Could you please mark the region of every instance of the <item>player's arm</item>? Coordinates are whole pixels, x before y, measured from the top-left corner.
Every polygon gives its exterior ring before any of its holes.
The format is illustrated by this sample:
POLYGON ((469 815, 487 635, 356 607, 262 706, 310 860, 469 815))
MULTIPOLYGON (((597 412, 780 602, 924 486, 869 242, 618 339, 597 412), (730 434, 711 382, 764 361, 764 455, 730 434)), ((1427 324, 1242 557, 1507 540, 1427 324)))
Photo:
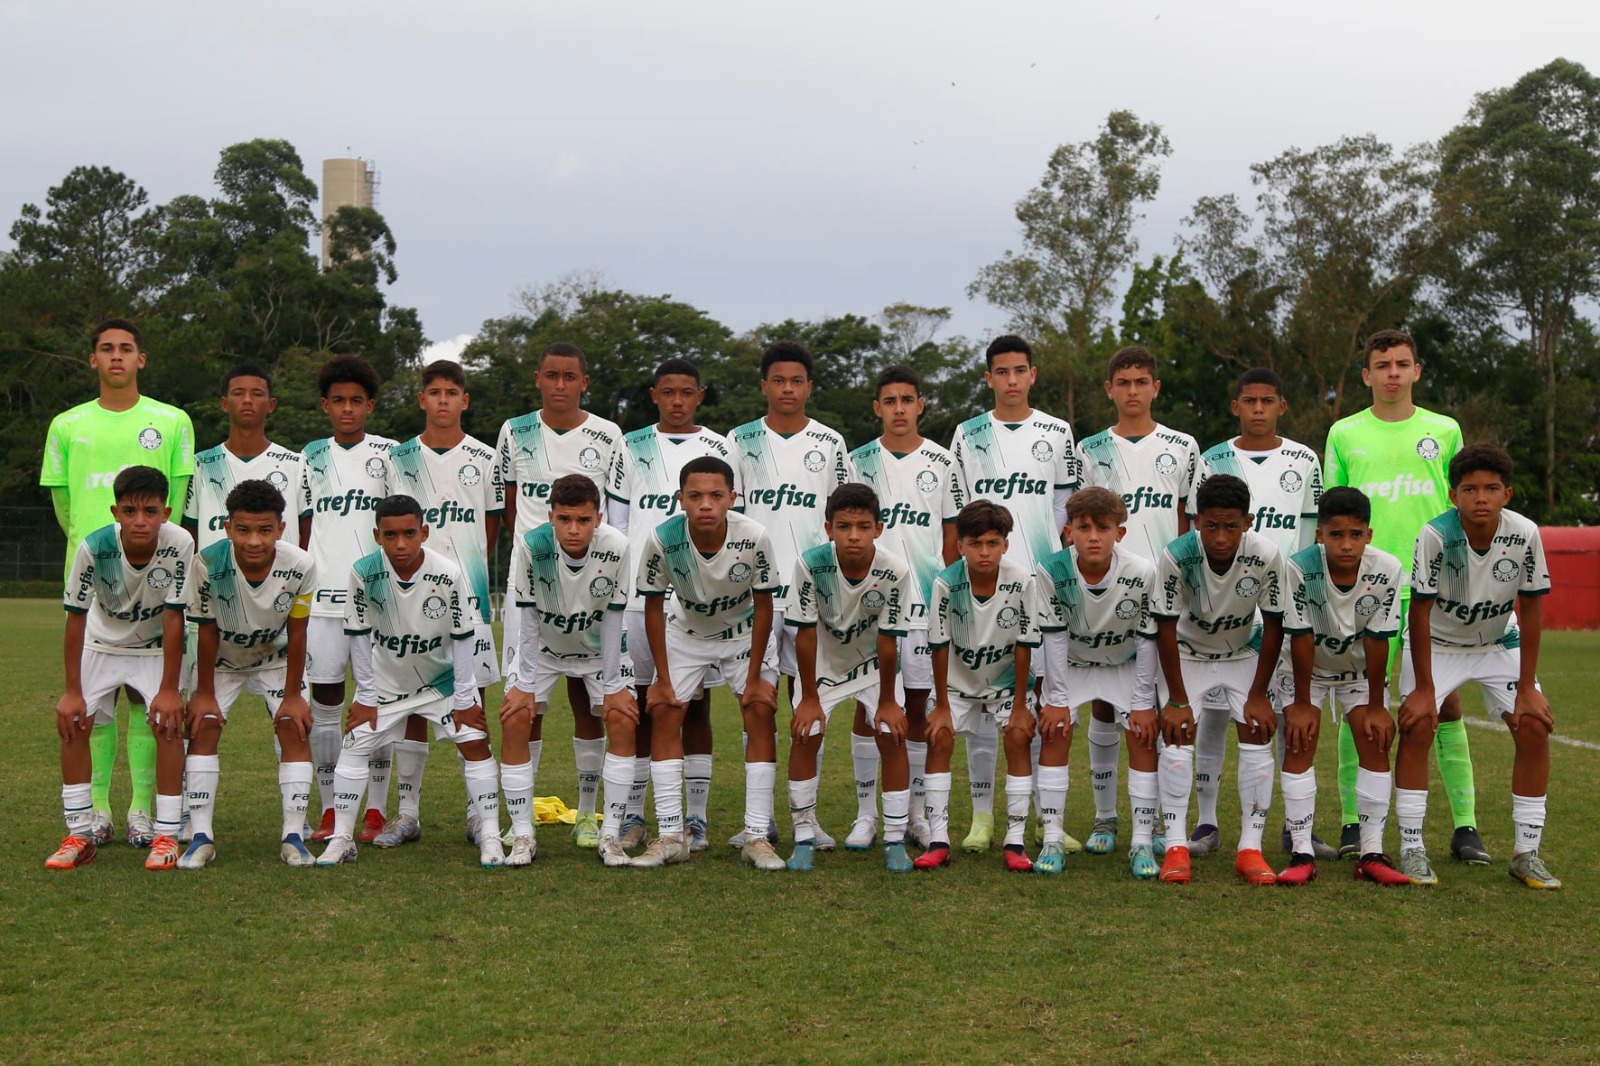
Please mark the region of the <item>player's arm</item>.
POLYGON ((503 511, 488 511, 485 520, 485 527, 487 555, 492 558, 494 554, 502 526, 503 511))
POLYGON ((1137 639, 1135 658, 1135 676, 1127 729, 1142 745, 1153 745, 1160 728, 1159 723, 1157 673, 1159 669, 1157 643, 1154 634, 1141 634, 1137 639))
POLYGON ((312 515, 308 513, 300 516, 298 520, 298 528, 299 544, 307 547, 310 543, 310 537, 312 526, 312 515))
POLYGON ((1537 689, 1536 674, 1542 636, 1542 595, 1524 593, 1518 595, 1517 610, 1520 629, 1520 664, 1518 685, 1510 725, 1514 730, 1529 717, 1539 720, 1548 728, 1553 728, 1553 718, 1548 699, 1537 689))
POLYGON ((1028 705, 1025 695, 1032 682, 1031 666, 1032 646, 1020 644, 1013 645, 1014 675, 1017 679, 1016 698, 1013 703, 1011 722, 1030 736, 1033 734, 1035 726, 1034 716, 1028 705))
POLYGON ((1280 658, 1283 641, 1283 620, 1282 615, 1262 610, 1262 642, 1257 658, 1255 674, 1244 707, 1245 721, 1253 735, 1260 738, 1257 743, 1265 743, 1276 730, 1276 715, 1269 696, 1272 677, 1280 658))
POLYGON ((625 628, 623 610, 613 605, 602 618, 601 639, 602 669, 604 695, 603 702, 603 716, 618 713, 636 726, 639 720, 639 709, 634 692, 632 675, 625 670, 623 650, 625 628))
POLYGON ((1393 741, 1395 730, 1395 721, 1386 708, 1387 676, 1390 647, 1388 639, 1367 634, 1362 638, 1368 689, 1367 702, 1350 713, 1350 724, 1353 731, 1384 752, 1388 751, 1393 741))
POLYGON ((955 520, 944 521, 942 531, 942 559, 945 566, 953 564, 958 554, 956 528, 955 520))
POLYGON ((1310 701, 1311 678, 1315 655, 1315 636, 1310 630, 1290 633, 1290 656, 1294 688, 1292 701, 1285 708, 1284 743, 1288 751, 1297 754, 1305 749, 1316 726, 1318 710, 1310 701))
POLYGON ((179 689, 185 640, 184 625, 185 612, 181 607, 168 604, 163 611, 163 668, 160 688, 148 706, 159 732, 169 740, 179 738, 183 730, 183 698, 179 689))
POLYGON ((948 677, 950 650, 948 642, 931 648, 932 669, 934 690, 934 705, 927 715, 926 726, 926 738, 931 741, 942 733, 954 735, 952 715, 948 697, 948 677))
POLYGON ((876 640, 876 652, 880 675, 876 717, 877 731, 891 736, 897 740, 904 740, 909 724, 904 710, 895 698, 896 679, 899 672, 897 635, 879 630, 876 640))
MULTIPOLYGON (((506 678, 499 715, 502 726, 519 713, 534 715, 537 710, 535 695, 535 669, 540 640, 540 612, 535 604, 523 603, 514 608, 519 614, 519 625, 516 669, 506 678)), ((515 569, 518 561, 526 557, 519 551, 513 555, 515 569)))
POLYGON ((629 502, 609 495, 606 501, 606 521, 624 534, 629 533, 630 523, 630 507, 629 502))
POLYGON ((647 692, 647 703, 651 706, 677 703, 670 677, 670 666, 667 655, 665 604, 664 595, 646 593, 643 603, 646 640, 656 667, 656 678, 647 692))
POLYGON ((772 636, 773 600, 771 591, 755 591, 753 595, 754 621, 752 632, 752 651, 748 677, 744 694, 740 702, 742 707, 753 704, 766 703, 776 706, 776 688, 762 678, 761 671, 767 645, 772 636))
POLYGON ((191 618, 197 624, 197 653, 195 690, 190 694, 187 711, 189 729, 193 732, 204 718, 209 717, 221 721, 221 713, 215 695, 215 669, 220 643, 219 629, 214 619, 198 616, 191 618))
POLYGON ((51 487, 51 497, 56 519, 62 532, 70 535, 71 515, 71 498, 69 489, 64 486, 51 487))
POLYGON ((516 520, 518 499, 517 486, 515 482, 507 481, 505 485, 505 495, 503 511, 501 518, 501 525, 510 530, 516 530, 516 520))
POLYGON ((367 620, 365 585, 353 569, 347 583, 347 595, 345 611, 345 630, 348 640, 348 654, 355 692, 347 713, 345 730, 346 734, 363 724, 375 726, 379 696, 372 659, 373 645, 370 625, 367 620))
POLYGON ((1438 718, 1432 666, 1431 616, 1433 604, 1433 596, 1419 596, 1414 588, 1407 620, 1407 649, 1412 659, 1414 686, 1411 692, 1405 695, 1399 710, 1399 724, 1403 730, 1422 717, 1438 718))
POLYGON ((70 739, 74 730, 86 731, 93 725, 87 718, 87 710, 82 689, 81 668, 87 624, 87 612, 70 608, 67 613, 64 641, 64 667, 65 691, 56 708, 58 734, 63 740, 70 739))
MULTIPOLYGON (((819 732, 825 727, 825 720, 816 685, 817 629, 815 625, 796 626, 795 638, 797 669, 803 698, 795 705, 791 720, 791 738, 798 739, 819 732)), ((758 643, 757 648, 765 646, 758 643)))
POLYGON ((308 738, 311 725, 311 714, 309 705, 303 695, 309 619, 309 595, 297 598, 292 605, 286 629, 287 637, 287 654, 285 695, 276 717, 278 721, 288 721, 295 729, 300 740, 308 738))
POLYGON ((1039 731, 1043 737, 1058 732, 1065 733, 1071 729, 1070 707, 1066 679, 1070 655, 1070 637, 1067 629, 1052 629, 1043 634, 1042 661, 1044 682, 1039 717, 1039 731))
POLYGON ((476 670, 473 657, 474 633, 470 626, 463 634, 452 634, 451 646, 453 675, 453 693, 452 706, 454 726, 458 731, 464 727, 487 731, 487 726, 476 682, 476 670))
POLYGON ((1157 618, 1157 654, 1169 696, 1161 712, 1163 734, 1168 744, 1178 745, 1192 743, 1195 733, 1194 717, 1183 679, 1177 635, 1177 618, 1157 618))

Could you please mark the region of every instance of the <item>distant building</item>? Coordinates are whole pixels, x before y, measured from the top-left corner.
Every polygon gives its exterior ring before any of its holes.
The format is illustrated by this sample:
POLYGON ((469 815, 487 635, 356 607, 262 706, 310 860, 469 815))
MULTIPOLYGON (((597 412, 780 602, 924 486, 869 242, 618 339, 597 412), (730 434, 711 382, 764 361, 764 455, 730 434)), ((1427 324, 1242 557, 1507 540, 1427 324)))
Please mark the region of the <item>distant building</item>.
POLYGON ((321 192, 322 196, 322 216, 323 224, 321 262, 325 270, 329 265, 329 238, 326 222, 343 206, 374 207, 380 178, 373 162, 355 158, 338 158, 323 160, 321 192))

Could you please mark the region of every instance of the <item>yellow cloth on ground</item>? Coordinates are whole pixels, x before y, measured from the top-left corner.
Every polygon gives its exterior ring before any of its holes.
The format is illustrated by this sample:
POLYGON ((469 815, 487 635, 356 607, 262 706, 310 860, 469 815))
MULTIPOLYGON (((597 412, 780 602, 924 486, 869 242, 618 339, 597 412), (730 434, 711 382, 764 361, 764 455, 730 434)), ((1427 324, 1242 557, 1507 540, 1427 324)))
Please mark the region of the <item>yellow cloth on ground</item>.
POLYGON ((567 806, 561 798, 556 796, 541 796, 532 798, 535 820, 537 824, 575 824, 578 811, 567 806))

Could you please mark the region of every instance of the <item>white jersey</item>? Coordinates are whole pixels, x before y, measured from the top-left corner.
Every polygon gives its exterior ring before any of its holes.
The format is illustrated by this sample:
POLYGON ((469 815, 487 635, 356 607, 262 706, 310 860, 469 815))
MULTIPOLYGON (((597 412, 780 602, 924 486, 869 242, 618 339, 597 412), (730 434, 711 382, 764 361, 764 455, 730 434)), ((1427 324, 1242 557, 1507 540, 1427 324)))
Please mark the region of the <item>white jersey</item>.
POLYGON ((954 522, 966 498, 953 458, 947 450, 927 439, 909 454, 900 455, 886 449, 879 438, 856 449, 849 456, 855 478, 876 490, 884 529, 876 544, 907 562, 913 570, 912 599, 904 624, 911 630, 926 630, 928 623, 927 605, 935 578, 944 567, 943 550, 945 524, 954 522))
POLYGON ((228 515, 225 501, 230 491, 243 480, 265 480, 278 490, 285 502, 283 517, 285 528, 281 540, 299 547, 299 519, 310 512, 303 508, 304 458, 299 452, 269 442, 264 452, 249 459, 240 459, 222 444, 198 453, 195 459, 195 473, 189 484, 182 518, 196 525, 198 551, 227 538, 224 524, 228 515))
POLYGON ((1254 530, 1273 539, 1284 559, 1314 543, 1318 509, 1323 491, 1322 469, 1316 452, 1292 440, 1282 439, 1278 448, 1267 451, 1249 451, 1238 448, 1233 440, 1222 442, 1203 452, 1196 468, 1192 490, 1188 493, 1190 517, 1196 514, 1195 494, 1205 479, 1214 474, 1230 474, 1241 478, 1249 488, 1254 530))
POLYGON ((1520 635, 1514 611, 1518 595, 1545 595, 1552 587, 1538 526, 1526 517, 1508 509, 1501 511, 1498 527, 1488 550, 1480 553, 1471 547, 1455 507, 1422 526, 1416 543, 1410 583, 1413 598, 1433 599, 1430 623, 1433 649, 1445 653, 1467 653, 1520 648, 1520 635))
POLYGON ((93 531, 80 542, 67 575, 63 604, 68 612, 87 614, 84 648, 110 653, 159 655, 162 651, 164 610, 187 608, 194 555, 194 543, 186 531, 167 521, 160 526, 156 548, 151 560, 138 568, 126 561, 117 523, 93 531))
POLYGON ((306 446, 300 510, 313 514, 309 546, 319 583, 310 608, 314 616, 343 618, 349 571, 355 561, 374 550, 375 507, 391 492, 388 456, 395 442, 387 438, 367 434, 360 442, 346 446, 330 438, 317 439, 306 446))
POLYGON ((1168 543, 1179 535, 1179 516, 1194 480, 1199 450, 1193 437, 1158 424, 1152 432, 1135 440, 1121 436, 1109 429, 1084 439, 1077 447, 1083 487, 1098 486, 1119 494, 1128 510, 1126 544, 1135 553, 1154 563, 1168 543))
POLYGON ((1258 613, 1279 616, 1283 613, 1282 599, 1281 558, 1274 542, 1261 534, 1246 529, 1228 571, 1219 574, 1210 566, 1197 532, 1190 531, 1167 545, 1157 567, 1158 589, 1151 606, 1156 618, 1176 620, 1179 649, 1184 658, 1203 660, 1230 660, 1247 658, 1260 648, 1258 613))
POLYGON ((747 636, 753 627, 755 592, 775 593, 778 585, 771 539, 759 522, 731 510, 727 515, 727 531, 723 546, 709 560, 695 547, 690 537, 685 516, 681 513, 659 525, 646 542, 645 553, 638 567, 638 589, 647 596, 675 592, 667 612, 668 629, 704 641, 725 641, 747 636))
POLYGON ((517 539, 549 520, 549 495, 552 482, 563 476, 576 473, 589 477, 603 494, 623 437, 620 427, 605 418, 586 412, 584 421, 574 429, 559 431, 545 426, 540 410, 505 421, 500 431, 496 449, 500 477, 505 484, 516 484, 516 526, 514 534, 517 539))
POLYGON ((515 540, 510 573, 516 605, 537 609, 540 652, 553 658, 599 662, 601 655, 601 623, 607 610, 623 610, 629 599, 628 538, 614 527, 603 525, 596 529, 587 551, 576 568, 563 561, 563 554, 551 525, 547 522, 515 540))
POLYGON ((370 635, 373 678, 380 706, 419 696, 428 701, 450 697, 455 693, 452 641, 471 639, 475 628, 469 613, 463 571, 443 553, 425 546, 423 560, 409 582, 401 582, 381 549, 358 560, 350 572, 345 630, 350 635, 370 635))
POLYGON ((455 446, 442 452, 424 445, 419 436, 390 448, 390 492, 412 496, 421 505, 429 532, 428 547, 446 555, 460 567, 466 579, 467 610, 475 623, 487 624, 491 619, 491 601, 489 597, 487 523, 489 515, 502 513, 505 505, 505 489, 494 453, 487 445, 468 434, 455 446))
POLYGON ((981 414, 959 425, 950 446, 961 480, 966 504, 984 498, 1008 508, 1015 523, 1005 556, 1031 574, 1037 562, 1061 549, 1061 527, 1054 510, 1055 493, 1076 488, 1080 480, 1071 427, 1067 422, 1036 410, 1020 423, 999 423, 992 412, 981 414))
POLYGON ((250 671, 283 666, 286 662, 288 620, 307 617, 318 580, 310 552, 280 542, 268 577, 257 585, 241 575, 231 542, 224 540, 198 553, 192 578, 195 591, 188 620, 217 626, 219 639, 216 668, 234 671, 250 671))
POLYGON ((792 598, 789 582, 796 562, 804 552, 825 542, 824 517, 827 499, 835 489, 849 480, 848 449, 842 435, 812 419, 795 434, 785 435, 772 431, 763 417, 735 428, 729 436, 734 453, 736 475, 743 487, 738 510, 759 522, 769 535, 775 556, 773 563, 779 584, 775 592, 775 610, 786 611, 792 598))
MULTIPOLYGON (((627 507, 627 534, 630 560, 636 563, 643 555, 646 541, 658 525, 678 512, 679 475, 684 465, 692 459, 709 456, 724 460, 734 468, 736 493, 740 491, 739 469, 732 461, 731 446, 725 437, 703 427, 691 434, 668 434, 653 425, 625 434, 622 446, 617 449, 606 488, 606 496, 627 507)), ((631 577, 628 582, 631 594, 628 610, 643 611, 643 599, 631 577)))
POLYGON ((1286 584, 1284 633, 1313 635, 1315 649, 1312 680, 1320 684, 1335 684, 1367 679, 1364 637, 1387 640, 1400 632, 1400 590, 1406 580, 1401 563, 1390 554, 1368 545, 1363 552, 1355 583, 1346 589, 1335 584, 1328 573, 1325 548, 1315 544, 1289 557, 1283 570, 1286 584))
POLYGON ((1156 588, 1156 570, 1149 560, 1119 545, 1114 548, 1111 566, 1104 581, 1098 589, 1085 584, 1078 568, 1077 549, 1070 546, 1042 561, 1036 572, 1044 632, 1065 631, 1069 638, 1069 661, 1075 664, 1118 665, 1134 660, 1140 639, 1154 639, 1157 631, 1150 604, 1156 588))
POLYGON ((878 682, 877 640, 880 635, 899 637, 907 633, 905 614, 912 595, 911 567, 904 559, 877 546, 867 574, 858 581, 847 578, 840 568, 835 545, 830 542, 807 551, 796 564, 792 580, 794 592, 792 609, 784 615, 785 624, 799 628, 817 628, 816 682, 819 695, 856 692, 878 682))
POLYGON ((1039 611, 1037 589, 1031 572, 1008 556, 1002 560, 994 593, 984 600, 973 594, 965 559, 959 559, 940 573, 935 581, 930 605, 929 648, 949 647, 947 694, 985 702, 1015 694, 1020 684, 1015 674, 1014 647, 1039 647, 1042 638, 1037 626, 1039 611))

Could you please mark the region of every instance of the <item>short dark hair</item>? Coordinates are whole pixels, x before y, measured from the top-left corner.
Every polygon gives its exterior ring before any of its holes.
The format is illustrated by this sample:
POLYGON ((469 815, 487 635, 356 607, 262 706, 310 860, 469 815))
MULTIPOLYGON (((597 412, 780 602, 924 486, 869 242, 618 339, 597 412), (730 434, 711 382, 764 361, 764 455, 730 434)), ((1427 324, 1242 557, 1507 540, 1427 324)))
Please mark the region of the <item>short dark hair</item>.
POLYGON ((578 507, 589 503, 598 509, 601 504, 600 493, 593 480, 586 475, 574 473, 562 476, 552 483, 549 498, 549 507, 578 507))
POLYGON ((1234 391, 1235 398, 1241 395, 1246 387, 1254 385, 1266 385, 1272 387, 1280 398, 1285 395, 1285 385, 1281 377, 1273 370, 1261 367, 1256 367, 1244 371, 1237 380, 1234 391))
POLYGON ((1347 486, 1328 488, 1319 501, 1317 517, 1319 525, 1324 524, 1337 517, 1348 517, 1369 525, 1371 520, 1371 502, 1369 497, 1358 488, 1347 486))
POLYGON ((253 377, 262 379, 266 384, 269 397, 272 393, 272 385, 269 373, 264 367, 254 362, 242 362, 233 365, 222 378, 219 396, 226 396, 230 389, 232 381, 238 378, 244 378, 253 377))
POLYGON ((579 362, 580 373, 587 374, 587 362, 585 354, 577 345, 567 342, 556 341, 550 344, 541 352, 537 366, 541 368, 547 358, 552 356, 574 358, 579 362))
POLYGON ((689 476, 693 474, 713 474, 723 476, 730 490, 734 489, 734 474, 730 465, 721 458, 710 455, 697 457, 688 461, 680 470, 679 479, 680 491, 685 487, 689 476))
POLYGON ((127 332, 133 337, 136 349, 143 352, 141 333, 135 324, 127 319, 114 317, 103 320, 94 329, 91 334, 91 352, 95 349, 102 334, 112 330, 121 330, 127 332))
POLYGON ((415 498, 404 494, 393 494, 384 498, 378 505, 374 512, 374 520, 375 526, 385 518, 416 517, 420 524, 426 524, 422 507, 415 498))
POLYGON ((1203 481, 1196 493, 1196 515, 1212 509, 1236 509, 1246 514, 1250 513, 1250 493, 1247 483, 1237 476, 1228 474, 1215 474, 1203 481))
POLYGON ((1496 445, 1485 443, 1478 443, 1464 447, 1451 459, 1448 469, 1448 477, 1450 488, 1455 490, 1468 474, 1483 471, 1490 472, 1500 476, 1503 486, 1511 487, 1514 470, 1513 460, 1505 450, 1496 445))
POLYGON ((841 485, 830 494, 825 505, 825 519, 831 523, 837 511, 844 510, 869 511, 877 520, 880 515, 880 501, 874 489, 862 483, 852 482, 841 485))
POLYGON ((225 509, 230 518, 237 512, 265 514, 272 513, 282 520, 286 506, 282 493, 268 481, 260 479, 251 479, 240 482, 231 489, 225 499, 225 509))
POLYGON ((1375 352, 1385 352, 1392 348, 1404 346, 1409 348, 1420 365, 1420 359, 1414 339, 1408 332, 1397 329, 1382 329, 1369 335, 1364 346, 1363 359, 1363 367, 1370 367, 1370 357, 1375 352))
POLYGON ((367 360, 357 355, 339 355, 328 361, 318 374, 318 385, 320 394, 324 399, 328 396, 332 387, 337 384, 352 383, 361 386, 369 400, 377 399, 381 382, 376 371, 367 360))
POLYGON ((1013 517, 1008 509, 987 499, 980 499, 968 504, 959 512, 956 522, 956 530, 959 538, 969 538, 979 536, 992 531, 1008 538, 1013 528, 1013 517))
POLYGON ((880 394, 884 387, 893 384, 907 384, 912 386, 919 397, 922 396, 922 383, 918 374, 909 367, 902 364, 893 364, 886 367, 878 374, 874 388, 874 399, 880 394))
POLYGON ((165 475, 154 467, 140 465, 124 468, 115 478, 113 484, 114 500, 155 498, 165 503, 169 493, 169 482, 165 475))
POLYGON ((467 385, 464 369, 459 362, 448 359, 436 359, 422 368, 420 383, 423 390, 435 379, 443 379, 466 391, 467 385))
POLYGON ((1031 367, 1033 360, 1033 352, 1028 342, 1021 337, 1013 334, 1007 334, 995 338, 988 346, 985 351, 986 369, 992 369, 994 359, 999 355, 1011 353, 1020 353, 1026 356, 1031 367))
POLYGON ((810 352, 800 343, 793 341, 778 341, 768 346, 763 353, 760 364, 760 378, 765 379, 771 366, 777 363, 788 362, 797 363, 805 368, 807 379, 813 378, 814 372, 814 361, 810 352))
POLYGON ((1120 495, 1104 487, 1094 486, 1075 491, 1068 502, 1067 512, 1068 522, 1074 522, 1081 517, 1108 521, 1115 525, 1124 525, 1128 517, 1127 507, 1120 495))
POLYGON ((1119 370, 1130 369, 1148 369, 1153 379, 1158 376, 1157 366, 1155 358, 1148 348, 1136 345, 1123 347, 1113 354, 1108 363, 1106 381, 1111 381, 1119 370))
POLYGON ((658 384, 663 376, 687 376, 693 378, 697 384, 701 381, 699 370, 693 362, 683 358, 673 357, 665 360, 655 369, 653 381, 658 384))

